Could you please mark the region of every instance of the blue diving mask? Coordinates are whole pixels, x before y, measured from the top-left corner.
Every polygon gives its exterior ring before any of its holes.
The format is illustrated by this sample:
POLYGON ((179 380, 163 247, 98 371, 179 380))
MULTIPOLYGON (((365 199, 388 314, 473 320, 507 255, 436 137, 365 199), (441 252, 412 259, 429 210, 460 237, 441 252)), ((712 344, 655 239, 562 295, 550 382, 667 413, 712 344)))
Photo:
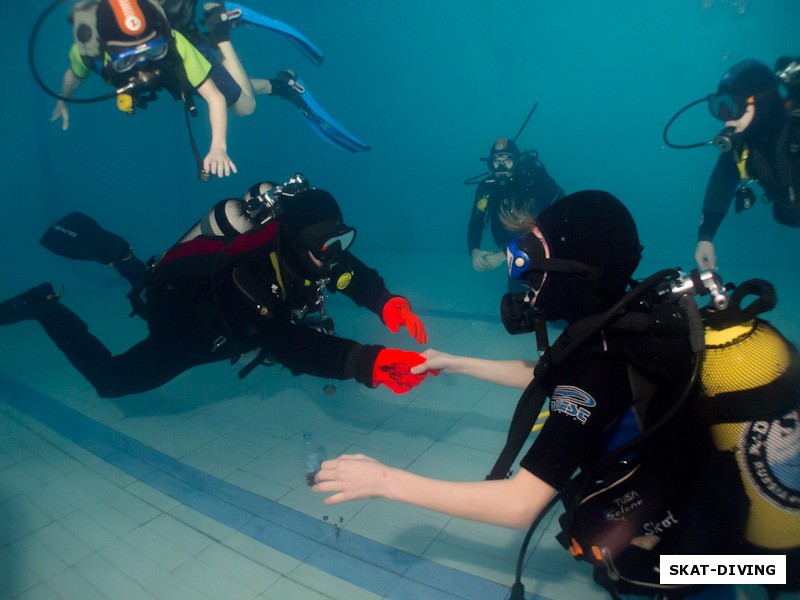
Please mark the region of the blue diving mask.
POLYGON ((507 246, 507 257, 509 277, 515 280, 519 280, 536 293, 541 288, 549 272, 569 273, 579 277, 595 280, 601 275, 601 269, 576 260, 568 259, 551 258, 548 244, 541 232, 537 230, 524 236, 511 241, 507 246))
MULTIPOLYGON (((161 60, 167 55, 169 47, 167 41, 164 37, 159 36, 152 39, 134 46, 126 48, 118 53, 109 51, 110 61, 112 67, 116 72, 121 73, 127 72, 137 65, 144 62, 161 60)), ((115 44, 109 44, 110 47, 115 44)))
POLYGON ((507 258, 509 278, 521 281, 533 289, 539 289, 544 281, 546 272, 544 268, 549 258, 546 243, 543 238, 533 233, 510 241, 507 247, 507 258))

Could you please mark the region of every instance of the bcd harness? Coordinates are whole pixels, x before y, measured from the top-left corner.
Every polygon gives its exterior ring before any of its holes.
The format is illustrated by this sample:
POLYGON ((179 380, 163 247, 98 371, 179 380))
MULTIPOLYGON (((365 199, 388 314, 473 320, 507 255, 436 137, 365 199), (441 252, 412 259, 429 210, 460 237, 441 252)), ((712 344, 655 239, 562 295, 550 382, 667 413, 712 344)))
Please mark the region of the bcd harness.
MULTIPOLYGON (((653 275, 635 287, 604 314, 592 316, 570 325, 539 360, 532 382, 523 393, 512 418, 506 443, 487 479, 508 478, 511 467, 529 435, 547 397, 555 387, 559 367, 587 348, 587 344, 603 330, 605 339, 628 364, 632 389, 646 387, 653 392, 670 380, 670 373, 682 372, 685 381, 672 386, 669 396, 657 399, 662 412, 638 436, 604 454, 585 467, 551 501, 533 523, 522 544, 510 599, 519 600, 525 596, 521 578, 526 547, 542 518, 561 499, 567 506, 559 539, 566 547, 572 546, 573 556, 595 565, 595 577, 615 598, 618 592, 649 593, 671 589, 653 583, 651 571, 642 578, 620 552, 633 547, 649 561, 655 556, 657 568, 658 553, 648 552, 659 543, 660 535, 642 535, 634 539, 623 537, 626 545, 605 547, 603 532, 611 531, 617 544, 626 533, 613 534, 614 521, 600 515, 604 495, 620 496, 625 485, 657 488, 645 463, 619 469, 634 454, 658 452, 659 446, 649 443, 681 413, 706 424, 718 450, 732 450, 717 425, 748 425, 758 419, 774 419, 797 410, 800 367, 794 347, 757 315, 775 305, 774 288, 763 280, 749 280, 736 288, 723 309, 711 305, 699 310, 694 295, 708 293, 696 271, 691 274, 692 286, 682 286, 685 275, 677 270, 664 270, 653 275), (712 390, 703 381, 716 375, 714 365, 704 361, 704 356, 714 351, 729 352, 737 343, 726 342, 713 349, 711 333, 736 331, 739 326, 745 332, 736 342, 747 337, 765 340, 764 344, 784 355, 780 368, 744 389, 712 390), (687 342, 677 354, 673 343, 648 348, 648 343, 659 337, 687 342), (608 473, 616 467, 614 477, 596 478, 600 472, 608 473), (759 393, 755 401, 752 390, 757 384, 759 393), (686 365, 686 356, 691 356, 691 370, 686 365), (745 307, 745 298, 757 297, 745 307), (689 293, 674 294, 679 288, 689 293), (676 371, 682 361, 685 367, 676 371)), ((741 497, 746 491, 750 502, 746 540, 757 546, 764 543, 756 530, 765 521, 752 513, 765 509, 755 500, 758 490, 741 489, 741 497)), ((789 523, 796 545, 800 546, 800 505, 797 511, 785 510, 767 517, 789 523)), ((749 488, 742 464, 732 469, 738 488, 749 488)), ((736 464, 728 455, 726 465, 736 464)))

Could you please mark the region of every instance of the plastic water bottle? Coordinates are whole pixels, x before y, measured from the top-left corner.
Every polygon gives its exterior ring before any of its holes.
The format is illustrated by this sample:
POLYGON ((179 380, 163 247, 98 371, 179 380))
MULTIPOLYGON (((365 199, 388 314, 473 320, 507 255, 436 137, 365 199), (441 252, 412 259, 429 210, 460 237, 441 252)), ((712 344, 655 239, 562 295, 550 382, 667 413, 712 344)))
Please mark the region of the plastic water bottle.
POLYGON ((303 436, 304 452, 304 468, 307 484, 312 487, 315 483, 315 476, 320 469, 321 461, 325 459, 324 454, 324 448, 321 446, 316 446, 311 432, 304 432, 303 436))

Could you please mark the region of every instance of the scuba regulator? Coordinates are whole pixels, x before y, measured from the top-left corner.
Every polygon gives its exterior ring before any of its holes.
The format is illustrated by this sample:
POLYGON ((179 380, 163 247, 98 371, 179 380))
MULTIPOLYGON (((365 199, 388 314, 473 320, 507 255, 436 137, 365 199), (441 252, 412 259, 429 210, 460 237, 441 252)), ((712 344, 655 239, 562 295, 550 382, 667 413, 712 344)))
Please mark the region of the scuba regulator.
MULTIPOLYGON (((146 109, 148 103, 156 99, 156 91, 160 86, 158 82, 161 75, 160 69, 155 68, 151 70, 138 70, 129 78, 128 83, 116 89, 116 101, 117 107, 120 111, 132 116, 135 112, 137 108, 146 109)), ((189 108, 193 115, 197 112, 193 103, 189 108)))
POLYGON ((302 173, 297 172, 282 184, 276 185, 260 193, 246 199, 245 210, 250 218, 262 225, 279 216, 281 212, 281 207, 278 201, 281 197, 291 197, 311 187, 309 181, 302 173))

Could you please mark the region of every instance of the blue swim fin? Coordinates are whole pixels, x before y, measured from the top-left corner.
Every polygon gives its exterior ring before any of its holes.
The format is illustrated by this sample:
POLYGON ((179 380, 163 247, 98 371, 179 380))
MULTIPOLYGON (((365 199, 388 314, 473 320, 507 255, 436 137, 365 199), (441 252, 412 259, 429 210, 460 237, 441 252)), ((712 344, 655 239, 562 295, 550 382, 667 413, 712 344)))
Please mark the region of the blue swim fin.
POLYGON ((306 110, 301 107, 300 112, 305 116, 310 127, 319 135, 332 144, 351 152, 370 151, 371 147, 358 139, 339 124, 322 109, 305 86, 300 80, 296 81, 304 90, 301 97, 307 106, 306 110))
POLYGON ((283 98, 295 105, 304 117, 311 128, 321 137, 333 145, 351 152, 368 151, 372 148, 354 136, 338 123, 323 110, 313 97, 306 86, 289 71, 281 71, 276 79, 271 79, 274 94, 283 98))
POLYGON ((227 11, 237 10, 241 11, 241 18, 243 22, 271 30, 283 35, 305 56, 313 63, 317 66, 321 66, 324 59, 324 54, 320 49, 301 33, 292 27, 282 22, 256 12, 246 7, 236 3, 225 1, 225 7, 227 11))

